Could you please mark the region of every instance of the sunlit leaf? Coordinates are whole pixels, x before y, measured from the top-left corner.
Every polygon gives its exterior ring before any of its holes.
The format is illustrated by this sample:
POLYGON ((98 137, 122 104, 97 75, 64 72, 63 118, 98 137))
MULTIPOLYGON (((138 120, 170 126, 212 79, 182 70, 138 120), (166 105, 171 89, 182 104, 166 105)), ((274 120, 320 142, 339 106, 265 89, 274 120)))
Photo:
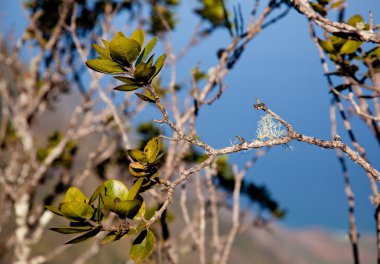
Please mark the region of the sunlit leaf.
POLYGON ((49 206, 45 205, 44 207, 50 211, 60 216, 62 216, 62 214, 58 208, 53 206, 49 206))
POLYGON ((364 43, 360 41, 348 40, 348 41, 344 43, 340 50, 340 53, 343 54, 351 54, 355 52, 355 51, 364 43))
POLYGON ((147 259, 151 254, 154 248, 155 244, 155 237, 153 233, 149 230, 145 230, 139 234, 133 242, 129 255, 131 259, 137 263, 141 263, 147 259))
POLYGON ((145 156, 146 156, 149 163, 153 163, 156 159, 157 156, 160 149, 160 142, 158 137, 155 137, 148 141, 148 142, 144 148, 144 150, 145 156))
POLYGON ((141 45, 136 41, 132 39, 129 39, 119 34, 117 34, 111 41, 109 46, 110 52, 110 54, 113 60, 126 66, 128 66, 134 62, 139 55, 141 49, 141 45))
POLYGON ((87 201, 88 203, 88 198, 76 187, 70 187, 66 193, 65 195, 64 202, 72 202, 77 201, 86 203, 87 201))
POLYGON ((319 39, 318 38, 318 42, 321 47, 325 52, 330 53, 335 53, 336 51, 333 45, 330 41, 326 41, 319 39))
POLYGON ((127 152, 128 154, 134 161, 139 162, 142 164, 146 164, 147 163, 147 159, 146 155, 143 151, 135 149, 131 150, 128 150, 127 152))
POLYGON ((119 236, 115 233, 117 232, 111 232, 107 234, 106 237, 103 238, 101 242, 102 246, 103 245, 110 243, 119 239, 119 236))
POLYGON ((100 59, 94 59, 86 61, 86 65, 91 69, 98 72, 112 74, 116 74, 124 72, 123 68, 117 63, 113 61, 106 60, 100 59))
POLYGON ((347 24, 353 26, 353 27, 357 27, 359 26, 360 28, 360 25, 364 26, 365 22, 365 21, 361 15, 353 15, 347 22, 347 24))
POLYGON ((111 58, 109 49, 103 47, 97 44, 93 44, 93 48, 96 50, 100 57, 98 58, 100 59, 104 59, 112 61, 112 58, 111 58))
POLYGON ((94 212, 94 208, 85 202, 75 201, 73 202, 64 202, 60 203, 59 208, 60 211, 64 217, 70 220, 75 221, 81 221, 85 219, 90 219, 92 216, 94 212))
POLYGON ((142 87, 142 85, 132 84, 123 84, 125 85, 121 85, 113 88, 114 90, 123 91, 133 91, 138 89, 142 87))
POLYGON ((157 58, 156 63, 155 61, 154 65, 156 68, 156 70, 154 74, 151 78, 152 79, 160 72, 163 66, 167 56, 166 54, 162 54, 161 56, 157 58))
POLYGON ((140 45, 142 47, 144 43, 144 31, 142 29, 138 29, 131 35, 131 39, 132 39, 138 42, 140 45))
POLYGON ((139 178, 134 184, 130 190, 129 189, 128 198, 126 199, 130 200, 134 200, 138 194, 142 185, 144 178, 139 178))
POLYGON ((124 218, 126 217, 133 218, 133 217, 138 211, 141 205, 141 201, 136 199, 132 200, 126 200, 117 202, 111 210, 119 215, 119 217, 124 218))
POLYGON ((101 195, 107 197, 113 201, 116 199, 122 200, 126 200, 128 196, 128 189, 126 185, 122 182, 117 180, 109 180, 103 183, 104 187, 104 188, 101 195))
POLYGON ((144 62, 147 57, 148 59, 148 57, 155 47, 158 39, 159 38, 155 37, 149 41, 143 50, 138 59, 136 62, 136 64, 139 64, 140 62, 144 62))

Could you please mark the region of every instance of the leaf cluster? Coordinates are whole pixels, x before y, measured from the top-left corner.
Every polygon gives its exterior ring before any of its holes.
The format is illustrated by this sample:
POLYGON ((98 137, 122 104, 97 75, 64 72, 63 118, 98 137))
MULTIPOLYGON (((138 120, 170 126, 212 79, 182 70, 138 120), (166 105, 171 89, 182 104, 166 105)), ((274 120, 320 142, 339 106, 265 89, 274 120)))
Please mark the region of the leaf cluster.
MULTIPOLYGON (((92 44, 98 54, 98 58, 89 60, 85 63, 88 67, 95 71, 108 74, 116 75, 115 78, 124 83, 121 85, 114 88, 115 90, 126 91, 133 91, 138 89, 151 83, 153 79, 161 70, 164 64, 166 58, 166 54, 163 54, 154 61, 155 54, 151 54, 157 43, 157 37, 152 38, 143 48, 145 35, 142 29, 137 29, 128 39, 122 32, 118 32, 113 39, 109 42, 106 40, 102 40, 104 45, 92 44)), ((149 101, 146 97, 137 95, 144 100, 149 101)))
MULTIPOLYGON (((128 236, 137 235, 132 245, 130 252, 130 257, 136 262, 142 262, 150 255, 154 247, 155 241, 154 233, 144 227, 145 203, 144 199, 141 194, 159 183, 158 176, 159 172, 156 166, 164 154, 160 152, 160 145, 158 137, 153 137, 145 146, 143 150, 134 149, 128 150, 128 154, 133 161, 129 165, 129 169, 133 177, 137 178, 130 190, 122 181, 114 180, 107 180, 97 187, 89 199, 77 187, 70 187, 66 193, 64 199, 57 207, 51 206, 44 206, 49 210, 58 215, 65 218, 70 221, 69 226, 63 227, 51 228, 51 230, 60 233, 65 234, 84 233, 66 243, 67 244, 79 243, 95 236, 102 231, 107 232, 102 241, 103 244, 112 242, 128 236), (116 226, 109 227, 103 224, 110 212, 116 214, 123 222, 116 226), (135 226, 131 226, 129 221, 138 222, 135 226)), ((54 137, 55 143, 60 142, 54 137)))

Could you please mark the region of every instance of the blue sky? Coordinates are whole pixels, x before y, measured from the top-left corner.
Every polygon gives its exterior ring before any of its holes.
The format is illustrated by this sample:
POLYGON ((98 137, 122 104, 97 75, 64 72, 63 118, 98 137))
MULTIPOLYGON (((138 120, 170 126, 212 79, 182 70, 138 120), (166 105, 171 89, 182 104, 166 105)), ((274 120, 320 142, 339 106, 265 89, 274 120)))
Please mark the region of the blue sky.
MULTIPOLYGON (((248 46, 241 59, 224 81, 228 88, 221 98, 211 107, 205 106, 200 113, 197 128, 201 138, 215 147, 228 146, 237 134, 248 140, 256 137, 257 122, 262 114, 254 110, 252 106, 255 102, 255 97, 259 98, 291 124, 298 132, 330 140, 329 104, 331 100, 316 49, 309 36, 307 20, 293 9, 285 18, 261 33, 248 46)), ((294 228, 319 227, 340 231, 348 229, 348 212, 341 170, 333 150, 324 150, 313 146, 292 142, 295 151, 281 147, 275 147, 252 168, 248 176, 253 182, 265 184, 272 194, 289 213, 282 224, 294 228)), ((203 43, 191 50, 188 57, 179 63, 177 70, 179 80, 190 80, 190 69, 199 62, 201 69, 206 70, 217 62, 215 51, 228 45, 230 39, 227 33, 219 30, 203 43)), ((370 191, 368 179, 363 170, 348 160, 349 171, 356 200, 356 216, 360 232, 374 233, 373 208, 369 201, 370 191)), ((173 33, 173 47, 179 51, 189 39, 196 21, 192 11, 197 1, 193 0, 184 3, 178 10, 177 16, 181 20, 178 30, 173 33)), ((18 38, 26 22, 18 1, 0 1, 0 32, 13 27, 18 38)), ((351 118, 355 134, 367 150, 369 159, 375 167, 380 168, 379 147, 368 128, 355 118, 351 118)), ((380 14, 380 2, 371 0, 349 1, 346 17, 360 12, 368 20, 368 11, 372 10, 374 14, 380 14)), ((253 151, 231 155, 230 160, 242 165, 253 156, 253 151)), ((253 1, 243 0, 234 2, 242 4, 246 22, 253 1)), ((144 119, 151 119, 156 112, 152 108, 143 113, 144 119)), ((339 132, 345 142, 349 141, 339 119, 339 132)), ((380 18, 375 15, 375 22, 380 23, 380 18)))

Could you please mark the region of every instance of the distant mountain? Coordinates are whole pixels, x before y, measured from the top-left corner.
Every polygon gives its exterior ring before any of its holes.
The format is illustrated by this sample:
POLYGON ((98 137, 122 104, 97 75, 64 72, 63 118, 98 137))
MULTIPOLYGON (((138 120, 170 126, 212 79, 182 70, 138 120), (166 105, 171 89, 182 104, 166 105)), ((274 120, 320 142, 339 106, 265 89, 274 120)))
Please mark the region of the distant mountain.
MULTIPOLYGON (((320 229, 291 230, 278 225, 271 225, 271 231, 260 229, 251 229, 245 234, 237 238, 229 263, 244 263, 275 264, 279 263, 304 264, 348 264, 353 262, 351 247, 348 237, 343 233, 333 233, 320 229)), ((362 264, 371 263, 376 263, 376 244, 374 236, 364 235, 359 239, 360 259, 362 264)))

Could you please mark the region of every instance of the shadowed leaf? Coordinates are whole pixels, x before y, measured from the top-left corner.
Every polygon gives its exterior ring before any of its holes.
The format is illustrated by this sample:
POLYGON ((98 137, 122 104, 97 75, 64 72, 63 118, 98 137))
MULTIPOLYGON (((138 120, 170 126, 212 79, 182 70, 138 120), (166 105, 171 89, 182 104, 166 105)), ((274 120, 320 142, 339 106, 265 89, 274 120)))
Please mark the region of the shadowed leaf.
POLYGON ((96 227, 90 231, 86 233, 85 234, 71 240, 65 243, 66 244, 73 244, 82 242, 97 235, 102 229, 102 226, 98 226, 96 227))
POLYGON ((131 259, 137 263, 141 263, 147 259, 153 251, 155 243, 155 237, 153 233, 149 230, 144 230, 139 234, 133 242, 129 255, 131 259))

